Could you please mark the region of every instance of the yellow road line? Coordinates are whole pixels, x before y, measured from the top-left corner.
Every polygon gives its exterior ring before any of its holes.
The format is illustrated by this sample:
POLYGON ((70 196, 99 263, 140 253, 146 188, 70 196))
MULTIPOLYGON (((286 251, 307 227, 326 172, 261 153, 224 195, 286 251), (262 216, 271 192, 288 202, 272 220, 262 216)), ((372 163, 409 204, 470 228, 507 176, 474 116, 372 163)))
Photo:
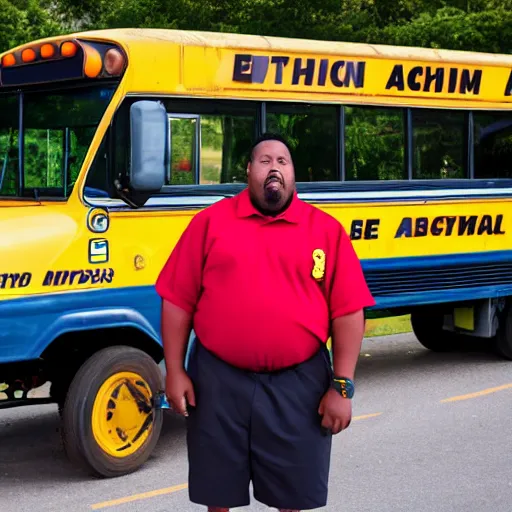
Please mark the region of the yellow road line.
MULTIPOLYGON (((138 494, 126 497, 99 503, 90 506, 92 510, 98 510, 137 501, 174 493, 188 488, 188 484, 181 484, 175 486, 138 494)), ((363 420, 379 416, 383 413, 379 412, 380 413, 374 413, 352 417, 352 421, 363 420)))
POLYGON ((376 417, 382 415, 382 414, 380 411, 379 413, 375 413, 358 416, 353 417, 352 420, 353 421, 361 420, 376 417))
POLYGON ((188 484, 183 484, 170 487, 164 488, 148 492, 138 494, 118 499, 103 502, 92 505, 91 508, 93 510, 97 510, 111 507, 131 502, 155 497, 163 495, 170 494, 186 489, 188 486, 188 484))
POLYGON ((512 383, 506 384, 501 386, 490 388, 485 389, 480 391, 467 394, 463 395, 456 396, 441 400, 441 403, 445 403, 466 400, 479 397, 493 393, 498 392, 503 390, 512 389, 512 383))

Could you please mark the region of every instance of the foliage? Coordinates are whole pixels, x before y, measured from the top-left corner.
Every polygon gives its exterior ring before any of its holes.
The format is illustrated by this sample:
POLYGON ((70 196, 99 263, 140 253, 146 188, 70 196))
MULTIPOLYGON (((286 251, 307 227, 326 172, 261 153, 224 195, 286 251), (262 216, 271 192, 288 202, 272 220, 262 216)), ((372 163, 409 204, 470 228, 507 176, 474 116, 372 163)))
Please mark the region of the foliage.
POLYGON ((2 15, 0 18, 0 51, 4 51, 8 49, 28 41, 61 33, 65 30, 64 26, 59 22, 60 16, 53 8, 45 8, 39 0, 0 0, 0 11, 2 15))
MULTIPOLYGON (((397 0, 393 2, 370 0, 84 0, 55 0, 51 3, 38 0, 0 0, 0 51, 38 38, 76 30, 124 27, 148 27, 231 32, 272 36, 335 40, 462 50, 511 53, 512 0, 397 0)), ((359 109, 354 107, 345 109, 346 123, 345 161, 348 179, 401 179, 404 172, 403 120, 401 114, 379 109, 359 109)), ((252 137, 253 119, 224 116, 202 116, 200 121, 201 151, 200 171, 202 182, 245 181, 246 151, 252 137)), ((336 148, 327 146, 329 138, 323 135, 337 128, 332 110, 323 112, 297 111, 293 115, 277 114, 268 116, 269 127, 287 135, 300 165, 296 173, 301 181, 332 179, 336 148)), ((444 119, 423 122, 415 134, 415 150, 412 158, 422 177, 460 176, 463 168, 459 152, 462 141, 457 121, 444 119)), ((54 132, 26 133, 25 141, 35 162, 42 162, 36 182, 56 181, 58 163, 62 158, 61 140, 54 132)), ((194 176, 187 166, 195 167, 191 151, 194 132, 189 122, 179 121, 173 129, 173 183, 192 183, 194 176)), ((5 168, 14 168, 17 133, 8 130, 0 121, 0 173, 9 147, 13 153, 5 168)), ((75 130, 70 142, 78 148, 77 161, 81 160, 91 134, 75 130)), ((509 138, 495 141, 496 150, 509 138)), ((0 120, 8 115, 5 105, 0 120)), ((84 126, 86 120, 76 120, 77 125, 84 126)), ((16 173, 10 172, 12 184, 16 173)))
POLYGON ((413 19, 409 23, 393 24, 386 27, 380 32, 379 37, 388 44, 394 44, 451 49, 465 51, 478 51, 509 54, 512 48, 512 44, 508 36, 512 29, 512 11, 504 8, 499 8, 470 13, 454 8, 444 8, 433 13, 423 13, 413 19))
POLYGON ((510 53, 509 35, 512 24, 512 0, 398 0, 394 2, 371 0, 172 0, 81 0, 56 0, 51 3, 44 3, 39 0, 0 0, 0 7, 3 15, 0 21, 0 49, 4 50, 26 41, 71 30, 125 27, 150 27, 233 32, 264 35, 367 42, 378 44, 415 45, 427 47, 510 53))

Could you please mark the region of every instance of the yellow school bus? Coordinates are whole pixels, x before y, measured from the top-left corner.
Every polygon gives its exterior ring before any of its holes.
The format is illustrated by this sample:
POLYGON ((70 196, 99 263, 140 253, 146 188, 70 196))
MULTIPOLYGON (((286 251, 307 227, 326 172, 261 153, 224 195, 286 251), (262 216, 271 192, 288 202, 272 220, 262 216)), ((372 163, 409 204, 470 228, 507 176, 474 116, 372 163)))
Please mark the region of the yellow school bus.
POLYGON ((153 403, 164 382, 158 364, 163 357, 160 335, 160 302, 153 287, 157 276, 177 240, 195 213, 244 189, 249 144, 262 132, 277 132, 287 137, 294 150, 298 194, 340 220, 351 237, 378 305, 373 309, 391 314, 410 313, 417 339, 430 350, 450 350, 474 336, 493 344, 502 356, 512 359, 512 56, 198 32, 123 29, 78 33, 31 42, 0 55, 0 408, 49 401, 59 404, 64 444, 70 457, 96 475, 110 477, 134 471, 146 461, 158 440, 163 412, 153 403), (33 399, 30 390, 51 381, 50 398, 33 399))

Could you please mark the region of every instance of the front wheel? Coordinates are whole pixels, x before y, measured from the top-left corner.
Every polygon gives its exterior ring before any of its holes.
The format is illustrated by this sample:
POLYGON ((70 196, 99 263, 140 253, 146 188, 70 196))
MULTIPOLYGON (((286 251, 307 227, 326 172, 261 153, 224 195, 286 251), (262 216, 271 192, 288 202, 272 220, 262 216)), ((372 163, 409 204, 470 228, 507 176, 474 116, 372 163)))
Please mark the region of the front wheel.
POLYGON ((411 312, 411 323, 414 334, 420 343, 426 348, 435 352, 449 352, 460 348, 460 336, 455 333, 443 329, 444 317, 442 313, 428 310, 411 312))
POLYGON ((124 346, 117 346, 104 349, 96 353, 85 362, 72 380, 63 406, 62 417, 63 426, 62 433, 65 450, 71 461, 84 468, 91 474, 101 477, 116 477, 136 471, 150 456, 159 438, 163 420, 162 411, 153 409, 152 397, 163 388, 162 376, 158 366, 149 355, 137 349, 124 346))

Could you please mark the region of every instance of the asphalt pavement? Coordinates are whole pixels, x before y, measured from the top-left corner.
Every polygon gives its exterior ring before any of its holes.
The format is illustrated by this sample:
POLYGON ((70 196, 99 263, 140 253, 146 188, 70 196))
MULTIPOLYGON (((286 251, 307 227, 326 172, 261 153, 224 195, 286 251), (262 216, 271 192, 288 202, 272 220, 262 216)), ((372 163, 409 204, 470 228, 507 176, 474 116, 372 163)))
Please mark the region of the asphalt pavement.
MULTIPOLYGON (((357 372, 353 422, 348 429, 335 437, 333 445, 329 501, 326 512, 512 512, 512 428, 510 418, 512 406, 512 362, 500 360, 493 353, 478 346, 454 354, 435 354, 424 349, 411 334, 365 340, 357 372)), ((67 461, 61 444, 56 406, 49 405, 0 410, 0 512, 46 512, 103 510, 109 512, 192 512, 204 509, 189 503, 186 486, 188 471, 183 420, 170 413, 166 416, 162 437, 152 457, 143 469, 134 474, 111 480, 97 480, 81 474, 67 461)), ((250 507, 241 510, 261 511, 267 509, 254 501, 250 507)))

